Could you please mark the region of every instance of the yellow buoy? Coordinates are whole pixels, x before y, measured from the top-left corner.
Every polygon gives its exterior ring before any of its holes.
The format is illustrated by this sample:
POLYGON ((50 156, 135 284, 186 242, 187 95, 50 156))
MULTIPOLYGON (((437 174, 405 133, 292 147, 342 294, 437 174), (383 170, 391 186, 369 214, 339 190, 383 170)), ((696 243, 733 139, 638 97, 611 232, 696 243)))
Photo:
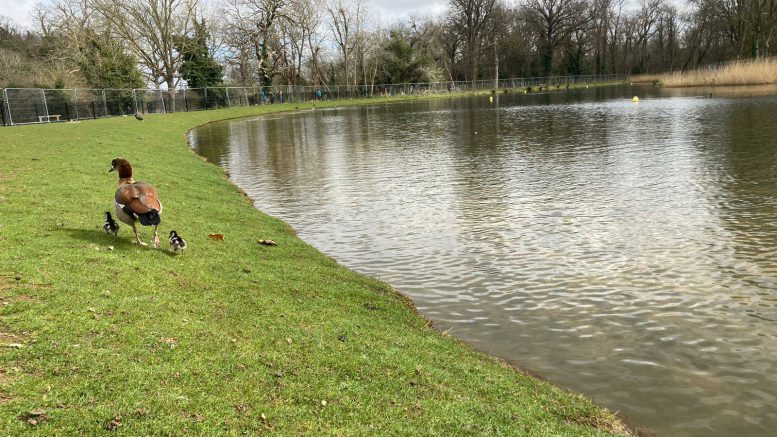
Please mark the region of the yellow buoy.
POLYGON ((639 101, 639 100, 638 96, 634 96, 632 100, 634 103, 638 103, 639 101))

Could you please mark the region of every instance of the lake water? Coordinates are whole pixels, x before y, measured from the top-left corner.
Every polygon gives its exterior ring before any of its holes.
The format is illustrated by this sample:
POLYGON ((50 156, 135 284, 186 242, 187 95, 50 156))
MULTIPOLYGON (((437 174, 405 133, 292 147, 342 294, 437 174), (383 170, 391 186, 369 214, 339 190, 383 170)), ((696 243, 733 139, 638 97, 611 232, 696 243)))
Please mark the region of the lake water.
POLYGON ((418 308, 439 326, 472 344, 611 408, 631 423, 661 436, 762 436, 777 431, 777 88, 762 88, 744 95, 738 90, 693 90, 614 87, 536 95, 501 95, 492 103, 484 97, 305 112, 211 124, 192 131, 191 142, 197 152, 230 171, 233 180, 255 200, 257 208, 291 223, 301 238, 350 268, 383 279, 413 298, 418 308))

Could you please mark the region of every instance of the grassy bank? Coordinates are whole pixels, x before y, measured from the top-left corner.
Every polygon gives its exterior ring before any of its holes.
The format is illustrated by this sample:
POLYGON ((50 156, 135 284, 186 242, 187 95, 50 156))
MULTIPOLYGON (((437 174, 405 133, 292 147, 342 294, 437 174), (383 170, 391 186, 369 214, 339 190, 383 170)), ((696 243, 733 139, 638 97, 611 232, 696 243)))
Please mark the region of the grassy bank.
POLYGON ((772 58, 741 62, 734 62, 712 69, 703 69, 658 75, 657 79, 663 86, 672 87, 703 86, 725 86, 777 84, 777 59, 772 58))
MULTIPOLYGON (((151 116, 141 123, 129 117, 74 123, 0 128, 0 425, 4 435, 97 434, 112 431, 130 435, 344 434, 483 434, 590 435, 627 432, 615 416, 584 399, 522 374, 494 358, 476 352, 434 329, 413 311, 407 300, 383 283, 349 271, 295 237, 287 225, 256 210, 219 170, 188 151, 184 131, 213 120, 307 107, 311 105, 277 106, 151 116), (190 242, 188 252, 182 255, 132 245, 131 230, 124 226, 117 239, 102 232, 103 211, 110 210, 117 177, 108 171, 112 157, 124 156, 134 164, 137 179, 155 183, 165 206, 161 233, 176 229, 190 242), (277 247, 258 246, 258 239, 275 239, 277 247), (224 242, 208 239, 211 233, 225 234, 224 242)), ((141 235, 150 241, 148 228, 141 235)))

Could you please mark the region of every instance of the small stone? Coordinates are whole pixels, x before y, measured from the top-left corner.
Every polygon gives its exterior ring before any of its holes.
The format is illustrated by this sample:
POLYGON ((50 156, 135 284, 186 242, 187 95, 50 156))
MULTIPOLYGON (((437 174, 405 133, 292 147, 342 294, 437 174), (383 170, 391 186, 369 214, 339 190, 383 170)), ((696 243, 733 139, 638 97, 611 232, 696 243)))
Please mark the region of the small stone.
POLYGON ((322 406, 325 407, 327 406, 327 402, 326 400, 322 400, 321 403, 322 406))
POLYGON ((290 338, 286 338, 286 342, 290 345, 292 344, 292 339, 290 338))
POLYGON ((22 279, 22 277, 18 275, 13 278, 17 281, 23 280, 22 279))
POLYGON ((264 421, 268 420, 267 419, 266 415, 263 412, 260 416, 260 418, 264 421))
POLYGON ((108 250, 112 251, 113 249, 114 251, 114 246, 108 246, 108 250))

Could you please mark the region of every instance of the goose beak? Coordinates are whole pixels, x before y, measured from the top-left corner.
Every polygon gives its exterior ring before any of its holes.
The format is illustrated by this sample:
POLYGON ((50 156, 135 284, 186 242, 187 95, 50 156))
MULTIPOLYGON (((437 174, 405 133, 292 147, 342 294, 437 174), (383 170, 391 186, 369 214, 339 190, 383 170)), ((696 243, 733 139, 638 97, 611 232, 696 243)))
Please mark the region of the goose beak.
POLYGON ((113 172, 114 170, 113 166, 109 171, 109 172, 113 172))

